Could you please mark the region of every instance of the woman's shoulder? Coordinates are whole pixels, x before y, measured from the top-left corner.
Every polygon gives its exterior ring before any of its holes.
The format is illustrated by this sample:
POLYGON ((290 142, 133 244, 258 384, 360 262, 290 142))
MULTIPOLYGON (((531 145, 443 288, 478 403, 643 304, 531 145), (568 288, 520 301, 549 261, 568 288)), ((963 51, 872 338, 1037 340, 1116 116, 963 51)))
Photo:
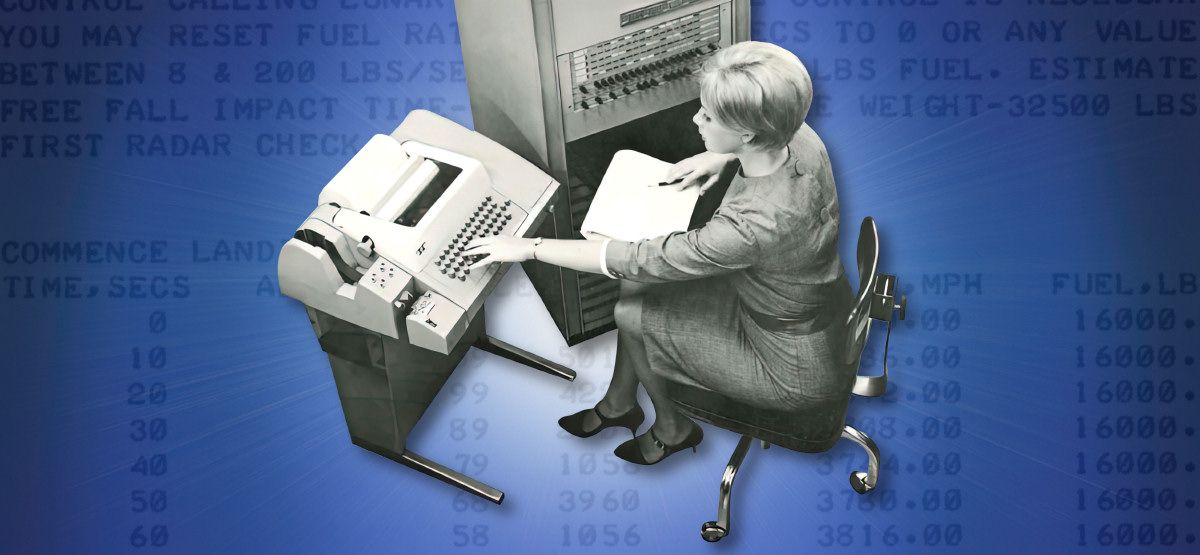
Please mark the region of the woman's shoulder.
POLYGON ((805 124, 789 144, 790 154, 786 167, 777 172, 771 182, 755 188, 753 202, 757 209, 765 213, 782 228, 794 232, 824 223, 833 217, 832 212, 836 210, 836 192, 828 156, 824 144, 812 129, 805 124))
POLYGON ((783 167, 772 176, 771 183, 758 187, 754 191, 758 201, 771 203, 783 207, 796 207, 807 204, 809 198, 826 196, 826 189, 832 189, 832 174, 828 154, 822 141, 806 124, 793 138, 789 145, 789 158, 783 167))
POLYGON ((824 143, 811 127, 806 122, 793 137, 789 144, 792 167, 791 177, 810 175, 820 176, 830 169, 829 155, 824 143))

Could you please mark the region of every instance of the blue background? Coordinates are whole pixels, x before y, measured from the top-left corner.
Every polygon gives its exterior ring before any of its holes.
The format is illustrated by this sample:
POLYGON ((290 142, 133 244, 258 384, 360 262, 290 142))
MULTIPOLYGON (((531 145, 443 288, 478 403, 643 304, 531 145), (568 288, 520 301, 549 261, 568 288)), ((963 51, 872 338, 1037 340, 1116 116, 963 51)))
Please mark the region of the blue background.
MULTIPOLYGON (((471 125, 452 2, 410 2, 403 8, 345 9, 323 0, 316 9, 182 10, 146 1, 142 11, 0 12, 0 27, 60 28, 60 42, 22 47, 17 33, 1 48, 4 63, 114 61, 145 63, 144 85, 0 84, 0 99, 80 99, 83 110, 78 122, 25 121, 7 114, 0 135, 103 134, 96 157, 4 156, 0 282, 5 361, 0 384, 3 458, 1 540, 7 552, 599 552, 774 552, 825 549, 841 552, 1195 552, 1196 369, 1198 156, 1195 3, 1043 6, 1040 2, 939 0, 907 7, 818 1, 754 2, 753 38, 782 44, 806 61, 820 98, 810 122, 830 148, 842 204, 842 257, 852 261, 858 221, 870 214, 880 222, 884 271, 898 275, 910 305, 891 342, 892 391, 885 399, 852 401, 852 423, 875 438, 886 459, 879 490, 861 498, 848 489, 846 474, 866 464, 856 447, 843 443, 824 456, 754 448, 735 487, 733 532, 715 547, 698 538, 699 524, 714 517, 719 476, 738 437, 708 425, 701 449, 650 468, 628 466, 610 453, 621 433, 582 441, 558 431, 556 419, 596 402, 609 376, 616 348, 613 333, 568 349, 519 268, 512 270, 487 303, 490 333, 578 369, 573 385, 479 352, 469 354, 410 440, 413 450, 491 483, 509 494, 502 506, 492 506, 350 444, 328 364, 298 303, 275 290, 275 253, 313 207, 319 190, 371 134, 390 132, 401 119, 370 111, 368 97, 399 99, 399 115, 423 107, 471 125), (1130 79, 1031 79, 1030 57, 1190 57, 1192 71, 1130 79), (336 98, 330 118, 214 121, 214 98, 336 98), (26 244, 161 242, 157 259, 81 263, 21 257, 26 244), (229 156, 137 156, 126 151, 129 134, 229 135, 229 156), (266 46, 172 46, 169 25, 271 23, 266 46), (259 152, 259 136, 298 133, 346 135, 352 148, 313 156, 259 152), (298 25, 365 24, 371 45, 297 44, 298 25), (161 115, 171 99, 188 120, 157 122, 106 114, 107 100, 152 100, 161 115), (902 72, 902 59, 960 59, 979 80, 942 79, 902 72), (83 47, 83 25, 144 26, 137 43, 83 47), (1010 23, 1065 21, 1060 41, 1006 41, 1010 23), (1102 41, 1097 24, 1139 21, 1154 41, 1102 41), (913 114, 888 117, 864 113, 863 104, 879 94, 912 99, 913 114), (362 61, 399 64, 403 74, 391 82, 361 82, 362 61), (1157 25, 1190 21, 1190 32, 1163 41, 1157 25), (1142 111, 1171 96, 1176 114, 1138 115, 1142 111), (980 41, 954 40, 969 23, 978 24, 980 41), (958 98, 958 113, 928 112, 947 98, 958 98), (1053 115, 1055 101, 1075 102, 1076 114, 1053 115), (311 80, 280 66, 312 64, 311 80), (251 257, 229 257, 234 245, 250 245, 251 257), (182 62, 184 82, 172 82, 169 68, 182 62), (1191 94, 1191 115, 1178 114, 1184 94, 1191 94)), ((865 360, 879 368, 877 348, 865 360)))

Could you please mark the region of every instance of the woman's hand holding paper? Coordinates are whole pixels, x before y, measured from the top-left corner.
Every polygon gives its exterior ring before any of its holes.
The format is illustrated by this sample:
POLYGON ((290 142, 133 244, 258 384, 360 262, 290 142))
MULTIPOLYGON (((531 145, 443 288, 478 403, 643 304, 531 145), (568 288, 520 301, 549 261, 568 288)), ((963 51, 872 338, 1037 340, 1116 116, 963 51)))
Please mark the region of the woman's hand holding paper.
POLYGON ((677 188, 683 190, 692 187, 699 187, 701 195, 716 184, 722 171, 728 163, 735 159, 734 155, 715 153, 706 151, 683 160, 672 166, 664 179, 669 182, 682 178, 677 188))

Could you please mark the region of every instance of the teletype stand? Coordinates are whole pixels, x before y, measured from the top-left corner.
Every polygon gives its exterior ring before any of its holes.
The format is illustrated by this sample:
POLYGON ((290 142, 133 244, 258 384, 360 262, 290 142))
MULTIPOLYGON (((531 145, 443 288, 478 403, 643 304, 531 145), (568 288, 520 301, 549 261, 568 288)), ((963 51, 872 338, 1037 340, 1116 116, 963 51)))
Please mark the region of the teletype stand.
POLYGON ((471 346, 569 381, 576 379, 575 371, 487 335, 483 331, 483 310, 474 318, 462 340, 448 355, 411 345, 406 336, 394 339, 310 308, 306 309, 322 349, 328 354, 349 431, 354 444, 498 504, 502 502, 504 495, 502 491, 412 452, 406 448, 407 437, 471 346))

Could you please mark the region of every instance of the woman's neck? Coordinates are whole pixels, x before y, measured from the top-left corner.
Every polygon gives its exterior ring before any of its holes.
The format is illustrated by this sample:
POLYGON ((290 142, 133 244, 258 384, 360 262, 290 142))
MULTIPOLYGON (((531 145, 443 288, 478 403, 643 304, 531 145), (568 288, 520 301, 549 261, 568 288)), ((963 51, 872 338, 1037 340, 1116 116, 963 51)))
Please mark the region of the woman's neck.
POLYGON ((744 151, 736 153, 742 168, 742 172, 745 177, 760 177, 772 174, 782 166, 788 157, 788 146, 779 149, 763 151, 746 147, 744 151))

